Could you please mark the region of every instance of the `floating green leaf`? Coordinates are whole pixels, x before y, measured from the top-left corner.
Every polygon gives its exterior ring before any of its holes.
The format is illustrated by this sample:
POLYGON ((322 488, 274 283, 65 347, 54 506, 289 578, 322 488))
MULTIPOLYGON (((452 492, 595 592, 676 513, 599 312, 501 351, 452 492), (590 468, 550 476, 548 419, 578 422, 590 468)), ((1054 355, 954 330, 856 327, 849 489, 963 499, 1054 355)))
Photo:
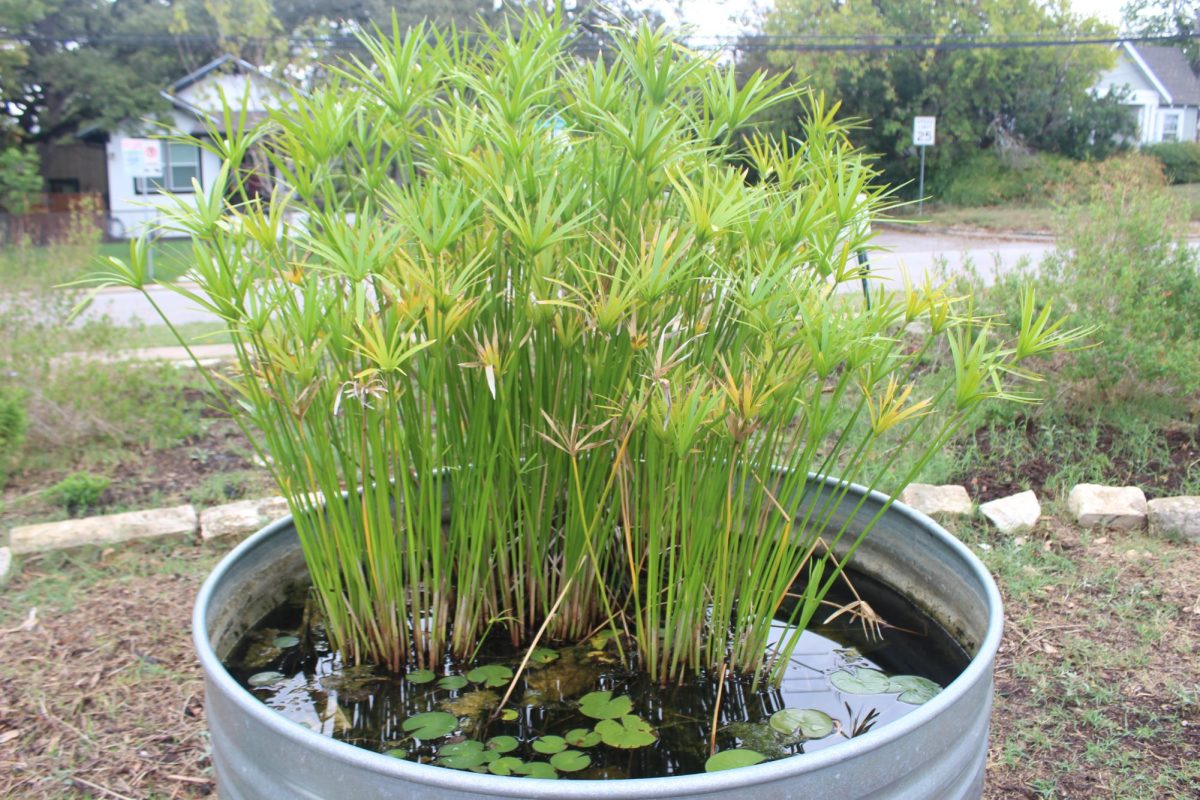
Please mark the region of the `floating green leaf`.
POLYGON ((438 765, 456 769, 470 769, 484 764, 486 760, 483 743, 472 740, 443 745, 438 751, 438 765))
POLYGON ((489 749, 501 753, 508 753, 516 749, 519 745, 519 740, 514 736, 501 735, 489 739, 486 744, 489 749))
POLYGON ((563 737, 552 735, 540 737, 532 742, 532 748, 537 752, 544 754, 553 754, 561 752, 567 748, 567 743, 563 737))
POLYGON ((653 744, 657 738, 650 724, 639 717, 632 715, 625 715, 620 720, 606 719, 598 722, 595 729, 605 744, 620 749, 633 749, 647 746, 653 744))
POLYGON ((548 763, 544 762, 526 762, 519 770, 514 768, 514 774, 522 774, 530 778, 541 779, 558 779, 557 771, 548 763))
POLYGON ((506 709, 501 712, 500 717, 501 720, 510 722, 515 721, 519 718, 519 713, 514 709, 506 709))
POLYGON ((772 729, 787 736, 801 735, 805 738, 812 739, 824 738, 834 731, 834 722, 829 715, 819 710, 810 708, 800 709, 787 708, 777 712, 770 717, 770 725, 772 729))
POLYGON ((902 702, 915 705, 925 704, 939 693, 943 688, 933 681, 923 677, 914 675, 900 675, 890 679, 888 692, 900 692, 898 699, 902 702))
POLYGON ((436 739, 448 735, 458 727, 458 718, 449 713, 435 711, 418 714, 408 718, 402 724, 403 730, 420 740, 436 739))
POLYGON ((487 766, 489 770, 492 774, 503 776, 509 776, 515 774, 520 774, 520 770, 524 769, 525 763, 520 758, 509 756, 501 756, 487 766))
POLYGON ((406 673, 405 677, 410 683, 417 684, 425 684, 433 681, 436 677, 435 673, 426 669, 418 669, 406 673))
POLYGON ((567 732, 564 737, 568 745, 575 747, 587 748, 595 746, 600 743, 601 739, 600 735, 593 730, 582 728, 576 728, 567 732))
POLYGON ((252 675, 247 679, 247 683, 251 686, 256 687, 266 686, 278 682, 286 677, 281 673, 276 671, 264 671, 252 675))
POLYGON ((538 647, 531 652, 530 661, 537 664, 547 664, 559 659, 559 653, 551 648, 538 647))
POLYGON ((441 678, 437 683, 437 686, 443 689, 450 690, 455 690, 460 689, 468 685, 468 681, 466 677, 461 675, 452 675, 441 678))
POLYGON ((880 694, 889 692, 890 680, 882 671, 860 668, 853 673, 843 670, 836 671, 829 676, 831 684, 841 691, 853 694, 880 694))
POLYGON ((551 756, 549 760, 551 766, 561 772, 574 772, 587 768, 591 763, 591 758, 588 754, 573 750, 565 750, 551 756))
POLYGON ((476 667, 466 673, 466 678, 473 683, 481 683, 490 688, 494 688, 502 686, 509 682, 513 676, 512 668, 504 665, 492 664, 476 667))
POLYGON ((384 754, 393 757, 403 759, 407 757, 408 751, 402 748, 393 748, 384 752, 384 754))
POLYGON ((282 649, 293 647, 299 644, 299 637, 292 635, 282 635, 277 637, 272 641, 272 645, 277 648, 282 649))
POLYGON ((601 720, 615 719, 628 715, 632 710, 632 700, 626 696, 613 697, 610 691, 595 691, 587 694, 580 698, 579 709, 582 714, 591 718, 601 720))
POLYGON ((705 772, 714 772, 750 766, 763 762, 766 757, 755 751, 741 748, 721 751, 708 759, 705 764, 705 772))

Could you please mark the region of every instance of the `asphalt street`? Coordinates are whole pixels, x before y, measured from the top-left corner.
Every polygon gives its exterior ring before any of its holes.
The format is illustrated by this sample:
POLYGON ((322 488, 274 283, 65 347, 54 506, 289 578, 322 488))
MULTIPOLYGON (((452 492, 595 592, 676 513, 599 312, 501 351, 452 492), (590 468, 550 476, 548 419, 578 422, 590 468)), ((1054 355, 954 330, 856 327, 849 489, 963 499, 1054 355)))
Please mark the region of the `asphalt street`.
MULTIPOLYGON (((954 274, 970 263, 987 280, 998 271, 1010 270, 1025 260, 1035 264, 1055 246, 1051 240, 998 238, 978 235, 928 234, 889 229, 878 231, 874 244, 879 249, 871 252, 869 258, 873 280, 899 283, 902 271, 906 271, 914 282, 920 283, 931 270, 936 278, 944 271, 954 274)), ((98 294, 83 316, 97 318, 106 315, 118 324, 160 324, 160 320, 149 302, 139 293, 126 290, 107 290, 98 294)), ((153 286, 149 293, 171 321, 180 324, 215 319, 211 314, 167 288, 153 286)))

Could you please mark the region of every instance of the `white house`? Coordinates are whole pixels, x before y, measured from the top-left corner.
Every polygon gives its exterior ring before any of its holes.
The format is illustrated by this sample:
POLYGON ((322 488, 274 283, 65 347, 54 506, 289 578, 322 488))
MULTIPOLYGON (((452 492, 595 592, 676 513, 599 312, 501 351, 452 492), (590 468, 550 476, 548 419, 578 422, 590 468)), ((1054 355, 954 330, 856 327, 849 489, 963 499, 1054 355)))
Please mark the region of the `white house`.
POLYGON ((1142 145, 1173 141, 1197 141, 1200 122, 1200 80, 1193 72, 1183 52, 1177 48, 1124 42, 1119 45, 1119 57, 1115 67, 1102 75, 1094 91, 1101 95, 1124 88, 1127 93, 1125 102, 1138 124, 1138 143, 1142 145))
MULTIPOLYGON (((195 180, 204 192, 209 192, 220 164, 216 156, 194 145, 160 141, 150 150, 135 147, 139 140, 144 143, 147 137, 163 133, 166 129, 146 124, 130 123, 108 134, 106 144, 108 213, 110 217, 110 235, 120 239, 133 236, 159 217, 164 191, 180 194, 192 194, 195 180), (134 177, 137 159, 146 155, 158 156, 161 164, 161 178, 134 177)), ((161 94, 173 104, 167 121, 171 133, 204 134, 204 119, 220 121, 222 117, 222 92, 230 107, 240 108, 245 99, 247 119, 261 118, 268 110, 284 101, 288 92, 286 86, 248 62, 224 55, 175 82, 161 94)))

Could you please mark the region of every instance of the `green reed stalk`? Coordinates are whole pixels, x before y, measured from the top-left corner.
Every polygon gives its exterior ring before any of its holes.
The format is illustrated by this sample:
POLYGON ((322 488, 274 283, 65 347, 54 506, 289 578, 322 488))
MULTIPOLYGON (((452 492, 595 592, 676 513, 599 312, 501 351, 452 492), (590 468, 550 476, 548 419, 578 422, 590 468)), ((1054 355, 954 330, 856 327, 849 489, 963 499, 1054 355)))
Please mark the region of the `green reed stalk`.
MULTIPOLYGON (((642 668, 661 683, 724 667, 772 681, 840 570, 822 546, 850 536, 852 549, 870 529, 833 523, 832 506, 855 480, 872 487, 902 457, 910 479, 981 401, 1010 395, 1008 381, 1031 377, 1017 362, 1080 338, 1050 323, 1030 293, 1015 347, 1006 345, 962 302, 929 285, 879 297, 867 307, 836 292, 860 279, 852 254, 871 245, 858 221, 891 203, 828 104, 778 77, 737 82, 731 68, 690 52, 649 26, 615 34, 611 56, 585 64, 569 54, 572 31, 556 15, 533 12, 471 41, 422 28, 365 39, 373 63, 347 63, 328 86, 293 99, 259 127, 233 113, 197 142, 224 161, 211 194, 176 198, 165 227, 194 241, 196 290, 178 288, 227 323, 237 356, 235 369, 221 376, 236 419, 260 438, 291 506, 331 641, 349 661, 378 662, 395 671, 473 657, 487 634, 499 630, 515 646, 581 639, 604 627, 623 634, 642 668), (931 399, 910 397, 914 372, 937 337, 949 339, 957 380, 931 399), (806 107, 799 139, 777 143, 754 129, 761 112, 797 99, 806 107), (797 631, 768 653, 769 624, 795 592, 797 631), (268 197, 246 199, 252 153, 277 176, 268 197), (931 330, 914 350, 904 328, 919 319, 931 330), (809 474, 838 475, 843 482, 818 491, 809 474)), ((143 287, 146 268, 136 250, 95 280, 143 287)))

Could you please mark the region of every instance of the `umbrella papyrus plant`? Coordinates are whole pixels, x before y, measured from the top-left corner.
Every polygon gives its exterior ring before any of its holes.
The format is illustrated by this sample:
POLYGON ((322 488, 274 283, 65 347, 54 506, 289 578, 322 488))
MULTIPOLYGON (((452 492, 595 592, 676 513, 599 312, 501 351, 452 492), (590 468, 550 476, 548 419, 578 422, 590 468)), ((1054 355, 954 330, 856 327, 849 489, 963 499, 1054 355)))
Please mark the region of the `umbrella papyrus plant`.
MULTIPOLYGON (((571 30, 552 15, 534 15, 470 38, 419 28, 366 39, 372 63, 348 63, 318 92, 298 94, 260 126, 231 111, 196 142, 222 159, 213 190, 176 197, 164 227, 193 239, 195 288, 176 287, 225 321, 237 353, 236 369, 225 375, 235 416, 258 435, 291 506, 330 638, 349 660, 377 662, 395 670, 471 657, 485 633, 501 631, 515 645, 576 640, 611 627, 642 669, 664 682, 719 665, 770 680, 841 568, 824 550, 846 534, 815 495, 809 474, 840 476, 826 496, 836 502, 851 481, 875 487, 885 472, 913 476, 982 400, 1010 396, 1009 381, 1031 377, 1019 362, 1074 340, 1027 301, 1025 326, 1004 340, 966 304, 930 286, 878 293, 869 304, 837 290, 861 278, 853 253, 870 245, 860 220, 888 202, 826 103, 763 75, 738 83, 731 67, 687 51, 662 30, 614 32, 610 56, 586 63, 570 55, 571 30), (924 397, 914 395, 914 372, 938 338, 948 339, 957 378, 924 397), (799 98, 807 108, 799 138, 774 142, 751 127, 760 111, 799 98), (248 192, 250 150, 272 165, 269 197, 248 192), (769 648, 768 629, 789 595, 793 633, 769 648), (917 341, 903 330, 919 320, 929 334, 917 341)), ((140 287, 146 282, 142 249, 98 279, 140 287)))

